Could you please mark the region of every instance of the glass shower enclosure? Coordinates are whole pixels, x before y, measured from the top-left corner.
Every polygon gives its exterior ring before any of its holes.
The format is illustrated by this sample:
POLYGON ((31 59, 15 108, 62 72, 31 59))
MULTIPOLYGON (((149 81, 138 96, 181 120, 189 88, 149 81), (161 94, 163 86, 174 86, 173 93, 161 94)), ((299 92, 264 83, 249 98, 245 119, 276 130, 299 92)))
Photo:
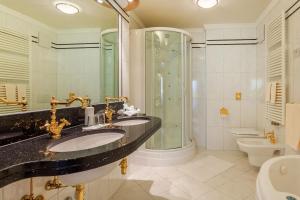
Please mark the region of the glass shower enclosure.
POLYGON ((119 94, 119 61, 118 34, 118 30, 116 29, 110 29, 101 33, 101 54, 100 77, 100 99, 103 100, 107 96, 118 96, 119 94))
POLYGON ((191 44, 191 38, 187 33, 169 29, 161 30, 157 28, 154 30, 147 30, 145 33, 145 43, 146 77, 145 75, 146 83, 146 114, 156 116, 162 118, 162 128, 146 142, 146 149, 155 150, 166 150, 182 148, 192 143, 191 128, 191 44))

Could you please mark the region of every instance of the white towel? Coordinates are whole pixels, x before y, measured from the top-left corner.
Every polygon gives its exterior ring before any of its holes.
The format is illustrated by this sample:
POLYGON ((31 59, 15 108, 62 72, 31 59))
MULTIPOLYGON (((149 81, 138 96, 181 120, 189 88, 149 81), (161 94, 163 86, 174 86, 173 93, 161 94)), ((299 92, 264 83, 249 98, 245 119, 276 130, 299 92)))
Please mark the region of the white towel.
POLYGON ((18 83, 17 88, 18 94, 17 92, 18 96, 18 101, 21 101, 24 96, 26 99, 26 85, 24 84, 19 84, 18 83))
POLYGON ((14 84, 7 84, 3 85, 5 86, 5 98, 10 101, 15 101, 16 99, 16 85, 14 84))
POLYGON ((136 110, 124 111, 123 114, 130 117, 139 113, 140 113, 140 109, 138 109, 136 110))
POLYGON ((270 96, 270 102, 271 104, 275 104, 276 103, 277 91, 277 84, 278 86, 277 82, 273 82, 271 83, 270 96))
POLYGON ((270 102, 271 98, 271 88, 272 84, 273 83, 269 82, 266 84, 265 95, 265 102, 270 102))
POLYGON ((286 107, 286 130, 285 128, 286 133, 285 135, 286 137, 285 142, 286 140, 286 144, 287 144, 297 151, 300 150, 300 122, 299 124, 300 118, 300 104, 287 104, 286 107))

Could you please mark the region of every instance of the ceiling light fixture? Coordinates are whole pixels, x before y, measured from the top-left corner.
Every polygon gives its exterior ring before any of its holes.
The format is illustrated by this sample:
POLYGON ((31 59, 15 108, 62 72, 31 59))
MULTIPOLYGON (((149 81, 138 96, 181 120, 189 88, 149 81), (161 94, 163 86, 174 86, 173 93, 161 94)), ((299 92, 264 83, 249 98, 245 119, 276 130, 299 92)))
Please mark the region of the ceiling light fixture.
POLYGON ((195 4, 203 8, 211 8, 217 5, 218 4, 218 0, 193 0, 195 4))
POLYGON ((60 11, 66 14, 76 14, 80 12, 80 8, 76 5, 72 3, 68 2, 55 2, 55 7, 60 11))

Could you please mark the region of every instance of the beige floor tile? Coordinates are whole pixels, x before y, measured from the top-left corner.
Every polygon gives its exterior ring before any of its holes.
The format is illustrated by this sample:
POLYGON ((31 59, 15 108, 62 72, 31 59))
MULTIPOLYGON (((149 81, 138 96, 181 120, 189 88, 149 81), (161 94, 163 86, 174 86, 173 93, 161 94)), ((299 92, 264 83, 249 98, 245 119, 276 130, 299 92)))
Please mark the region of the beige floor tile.
POLYGON ((208 156, 208 157, 200 159, 196 162, 188 163, 184 165, 178 167, 178 171, 179 170, 183 173, 188 176, 190 176, 198 180, 199 181, 203 182, 207 181, 212 178, 231 168, 233 165, 232 163, 216 158, 217 157, 208 156))
POLYGON ((212 191, 210 192, 209 192, 205 194, 198 198, 196 199, 199 200, 236 200, 232 198, 228 196, 227 196, 224 194, 218 191, 212 191))
POLYGON ((133 181, 127 181, 120 189, 111 199, 112 200, 152 200, 151 196, 141 188, 138 184, 133 181))
POLYGON ((255 195, 251 195, 244 200, 256 200, 256 196, 255 195))
POLYGON ((138 167, 134 173, 130 172, 130 175, 127 176, 127 179, 130 180, 151 180, 151 178, 154 173, 154 171, 152 167, 148 167, 140 166, 139 169, 138 167))
POLYGON ((179 188, 184 192, 194 199, 195 198, 199 197, 204 194, 208 192, 212 191, 212 188, 205 184, 193 178, 188 176, 185 176, 180 178, 174 182, 174 185, 179 188))
POLYGON ((180 170, 188 176, 192 177, 198 180, 199 181, 204 182, 212 178, 217 175, 216 172, 211 169, 207 167, 195 167, 193 168, 181 168, 180 170))
POLYGON ((184 164, 170 167, 148 167, 135 165, 130 173, 126 182, 111 200, 133 200, 137 199, 142 200, 228 200, 253 200, 255 193, 255 181, 259 170, 250 166, 247 159, 244 154, 236 151, 200 151, 192 160, 184 164))
POLYGON ((223 174, 219 174, 221 175, 218 175, 212 178, 205 182, 205 184, 213 188, 217 188, 229 181, 229 179, 225 176, 223 174))
POLYGON ((193 198, 193 197, 186 193, 182 190, 179 188, 175 186, 171 186, 168 191, 159 195, 153 197, 152 196, 153 200, 192 200, 193 198))
POLYGON ((161 194, 171 189, 172 183, 166 179, 162 178, 157 175, 156 176, 158 177, 152 178, 155 180, 147 181, 141 181, 137 182, 143 189, 146 192, 152 195, 156 195, 161 194))
POLYGON ((250 183, 250 185, 245 181, 229 181, 227 182, 215 190, 217 190, 225 194, 230 197, 237 199, 244 199, 251 195, 256 191, 252 188, 250 183))
POLYGON ((158 168, 154 168, 155 172, 160 176, 167 179, 172 180, 177 179, 184 176, 184 175, 185 174, 180 171, 175 167, 156 167, 158 168))

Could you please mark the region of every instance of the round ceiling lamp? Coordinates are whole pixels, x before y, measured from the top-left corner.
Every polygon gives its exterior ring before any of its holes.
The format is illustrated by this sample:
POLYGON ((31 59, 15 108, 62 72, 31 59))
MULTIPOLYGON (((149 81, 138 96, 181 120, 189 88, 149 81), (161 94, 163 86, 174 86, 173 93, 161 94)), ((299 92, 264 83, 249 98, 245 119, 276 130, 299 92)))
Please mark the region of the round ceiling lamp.
POLYGON ((80 11, 80 10, 79 6, 78 6, 74 4, 69 2, 59 1, 57 2, 55 2, 55 7, 60 11, 66 14, 70 14, 70 15, 79 13, 80 11))
MULTIPOLYGON (((139 0, 116 0, 117 3, 126 11, 130 11, 136 8, 139 4, 139 0)), ((111 5, 104 0, 94 0, 98 3, 106 7, 111 8, 111 5)))
POLYGON ((211 8, 217 5, 218 4, 218 0, 194 0, 194 3, 199 6, 203 8, 211 8))

